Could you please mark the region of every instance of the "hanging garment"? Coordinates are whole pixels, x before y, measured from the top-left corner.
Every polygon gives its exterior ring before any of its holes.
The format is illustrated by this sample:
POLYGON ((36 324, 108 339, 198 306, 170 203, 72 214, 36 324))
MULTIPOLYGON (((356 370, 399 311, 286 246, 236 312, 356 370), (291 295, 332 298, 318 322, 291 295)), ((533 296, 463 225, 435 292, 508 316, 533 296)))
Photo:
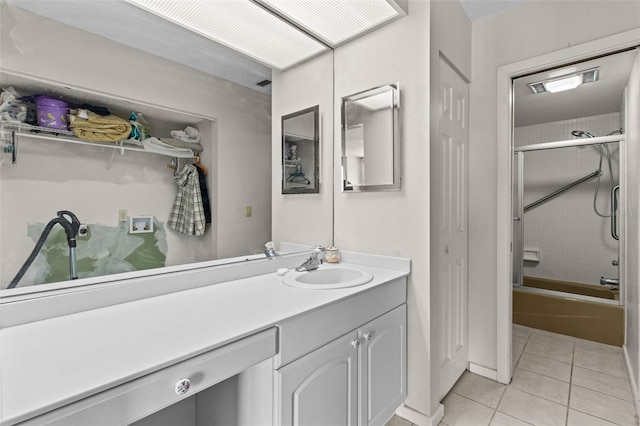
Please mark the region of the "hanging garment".
POLYGON ((171 228, 185 235, 191 235, 202 236, 205 232, 205 218, 202 198, 200 188, 198 169, 193 164, 187 164, 178 175, 174 176, 174 180, 178 186, 178 192, 171 212, 167 223, 171 228))
POLYGON ((200 168, 196 167, 198 172, 199 178, 199 182, 203 206, 205 219, 205 224, 211 224, 211 211, 208 190, 206 177, 206 173, 200 168))

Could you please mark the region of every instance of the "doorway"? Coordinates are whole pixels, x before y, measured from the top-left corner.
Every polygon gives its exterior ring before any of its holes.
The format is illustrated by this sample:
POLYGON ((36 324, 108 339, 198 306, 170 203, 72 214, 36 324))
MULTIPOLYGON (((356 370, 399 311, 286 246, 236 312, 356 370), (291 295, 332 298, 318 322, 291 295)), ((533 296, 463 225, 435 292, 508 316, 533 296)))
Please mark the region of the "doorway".
MULTIPOLYGON (((569 67, 573 67, 572 72, 580 70, 576 65, 598 57, 633 48, 638 44, 637 34, 629 33, 627 37, 611 37, 549 54, 504 67, 499 69, 498 92, 504 102, 498 102, 498 221, 497 274, 498 278, 497 301, 497 380, 507 384, 511 378, 511 336, 513 300, 512 296, 514 276, 513 262, 516 248, 512 246, 515 234, 513 224, 515 215, 513 210, 512 181, 512 171, 515 164, 513 144, 517 128, 512 108, 513 103, 517 101, 514 80, 545 71, 551 73, 550 78, 561 76, 569 71, 569 67), (572 58, 571 64, 566 58, 572 58)), ((569 131, 569 135, 565 140, 578 139, 570 134, 576 128, 569 131)), ((527 254, 535 256, 535 247, 527 254)), ((624 140, 624 135, 618 135, 618 140, 624 140)), ((620 177, 624 185, 624 173, 620 177)), ((624 147, 622 153, 624 159, 624 147)))

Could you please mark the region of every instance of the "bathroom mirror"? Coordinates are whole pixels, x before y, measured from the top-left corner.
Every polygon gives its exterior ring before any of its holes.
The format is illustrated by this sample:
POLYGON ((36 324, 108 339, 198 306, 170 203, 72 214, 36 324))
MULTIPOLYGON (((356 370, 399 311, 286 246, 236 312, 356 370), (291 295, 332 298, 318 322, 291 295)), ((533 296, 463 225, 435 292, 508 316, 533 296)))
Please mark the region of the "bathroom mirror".
POLYGON ((311 193, 319 193, 319 105, 286 115, 282 117, 282 194, 311 193))
POLYGON ((359 192, 382 191, 395 191, 400 190, 400 155, 399 102, 400 93, 398 82, 354 94, 342 98, 342 169, 343 191, 359 192))

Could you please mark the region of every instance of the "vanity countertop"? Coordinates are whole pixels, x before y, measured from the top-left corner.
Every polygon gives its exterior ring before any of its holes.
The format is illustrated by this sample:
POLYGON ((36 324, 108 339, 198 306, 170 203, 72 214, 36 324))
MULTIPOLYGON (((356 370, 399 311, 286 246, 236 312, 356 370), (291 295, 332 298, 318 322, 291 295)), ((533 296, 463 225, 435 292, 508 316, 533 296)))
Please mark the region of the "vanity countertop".
MULTIPOLYGON (((276 272, 149 298, 6 328, 0 330, 0 371, 1 389, 0 423, 13 424, 132 380, 279 324, 283 321, 367 291, 380 285, 408 275, 408 271, 385 269, 370 266, 352 265, 369 270, 375 276, 372 282, 356 287, 328 290, 307 290, 285 286, 276 272)), ((176 272, 175 279, 180 280, 182 275, 176 272)))

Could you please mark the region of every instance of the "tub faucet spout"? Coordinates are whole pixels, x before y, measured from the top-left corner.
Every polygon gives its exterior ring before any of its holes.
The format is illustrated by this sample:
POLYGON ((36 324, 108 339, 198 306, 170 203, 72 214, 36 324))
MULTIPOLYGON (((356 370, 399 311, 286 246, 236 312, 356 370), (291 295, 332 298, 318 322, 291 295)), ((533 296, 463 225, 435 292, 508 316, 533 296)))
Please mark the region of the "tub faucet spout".
POLYGON ((619 286, 619 279, 601 277, 600 280, 600 284, 603 285, 608 285, 619 286))

